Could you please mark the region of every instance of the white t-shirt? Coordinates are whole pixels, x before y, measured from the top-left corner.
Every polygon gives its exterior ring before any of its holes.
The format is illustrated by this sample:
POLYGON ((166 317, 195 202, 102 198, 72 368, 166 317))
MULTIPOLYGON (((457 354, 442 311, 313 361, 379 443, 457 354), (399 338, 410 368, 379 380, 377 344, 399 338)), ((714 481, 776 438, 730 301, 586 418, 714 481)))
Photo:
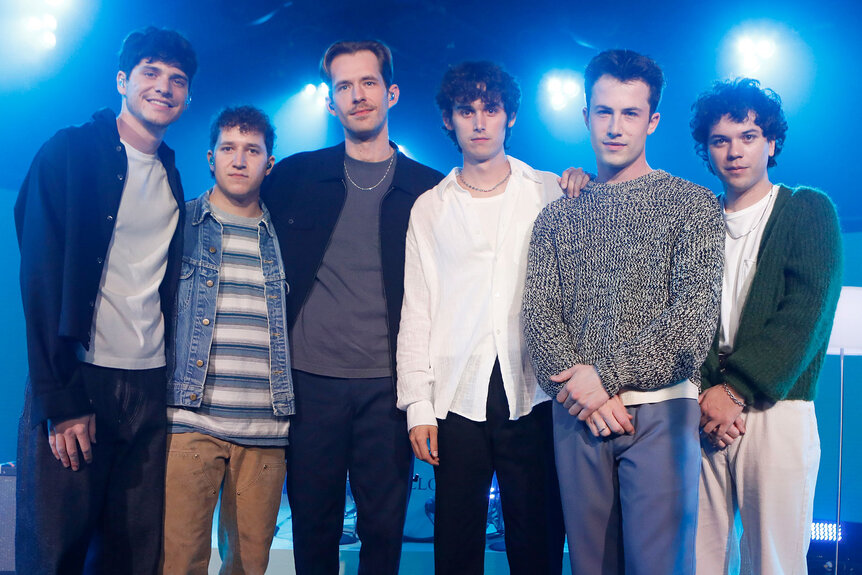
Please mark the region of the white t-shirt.
POLYGON ((179 210, 167 180, 167 174, 157 155, 143 153, 123 140, 128 160, 128 168, 124 188, 115 222, 115 227, 104 263, 99 292, 95 301, 90 346, 83 354, 82 360, 96 365, 121 369, 148 369, 165 366, 164 341, 164 320, 161 310, 159 288, 166 271, 168 249, 178 222, 179 210))
POLYGON ((757 257, 762 238, 763 231, 771 214, 778 189, 777 184, 767 195, 755 204, 737 212, 729 213, 724 210, 724 197, 721 198, 726 231, 725 246, 725 264, 723 276, 721 308, 721 325, 719 339, 719 349, 723 352, 731 352, 739 323, 740 316, 756 267, 757 257))

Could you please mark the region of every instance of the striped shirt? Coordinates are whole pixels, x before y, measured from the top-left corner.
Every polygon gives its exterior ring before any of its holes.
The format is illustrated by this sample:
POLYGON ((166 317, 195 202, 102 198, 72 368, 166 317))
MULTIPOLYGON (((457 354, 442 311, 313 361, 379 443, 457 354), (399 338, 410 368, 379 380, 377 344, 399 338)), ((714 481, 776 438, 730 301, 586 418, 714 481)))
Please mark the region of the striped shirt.
POLYGON ((238 444, 276 446, 287 445, 289 417, 274 415, 269 381, 270 367, 269 331, 264 278, 261 265, 259 242, 261 218, 245 218, 226 213, 212 206, 212 214, 222 225, 222 258, 220 270, 215 322, 203 397, 199 409, 168 407, 169 432, 178 433, 196 431, 238 444))

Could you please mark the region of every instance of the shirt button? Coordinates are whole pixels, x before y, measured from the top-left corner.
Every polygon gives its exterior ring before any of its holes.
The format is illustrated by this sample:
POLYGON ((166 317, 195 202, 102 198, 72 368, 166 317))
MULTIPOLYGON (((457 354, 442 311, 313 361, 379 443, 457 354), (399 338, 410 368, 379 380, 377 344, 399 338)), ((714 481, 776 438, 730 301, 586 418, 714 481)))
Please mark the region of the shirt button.
POLYGON ((102 264, 103 262, 103 258, 101 257, 97 257, 97 262, 98 264, 102 264))
POLYGON ((201 360, 197 360, 196 363, 196 364, 198 367, 202 367, 204 364, 205 363, 201 360))
POLYGON ((94 301, 90 300, 92 301, 89 301, 89 307, 94 307, 94 301))
POLYGON ((210 254, 211 253, 215 253, 217 251, 216 248, 211 246, 209 249, 210 254))
POLYGON ((210 324, 210 320, 205 318, 205 319, 202 320, 202 324, 206 326, 208 326, 210 324))
POLYGON ((116 151, 121 152, 123 149, 121 145, 117 145, 119 146, 116 146, 116 151))
POLYGON ((501 330, 500 329, 496 329, 495 331, 497 335, 501 334, 501 330))
POLYGON ((108 215, 106 219, 107 219, 108 223, 109 222, 113 221, 114 217, 112 215, 108 215))
POLYGON ((294 223, 294 219, 293 218, 289 218, 288 221, 289 224, 293 224, 294 223))
POLYGON ((124 174, 117 174, 117 177, 119 181, 123 181, 124 179, 124 174))
POLYGON ((195 401, 197 398, 197 394, 195 393, 191 393, 193 394, 190 394, 189 398, 191 401, 195 401))
POLYGON ((206 284, 208 288, 209 287, 213 287, 214 283, 212 280, 207 280, 206 284))

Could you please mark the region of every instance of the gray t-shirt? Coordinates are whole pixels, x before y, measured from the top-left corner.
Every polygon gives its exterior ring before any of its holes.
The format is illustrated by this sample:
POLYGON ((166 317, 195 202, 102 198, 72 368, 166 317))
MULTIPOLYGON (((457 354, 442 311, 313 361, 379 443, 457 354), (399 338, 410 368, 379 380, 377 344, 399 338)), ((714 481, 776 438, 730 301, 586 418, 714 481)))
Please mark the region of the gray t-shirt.
POLYGON ((346 200, 308 298, 298 316, 291 335, 294 369, 331 377, 358 378, 371 378, 392 376, 389 350, 387 315, 382 276, 380 239, 380 202, 392 185, 396 160, 394 156, 382 162, 364 162, 345 156, 345 176, 346 200))

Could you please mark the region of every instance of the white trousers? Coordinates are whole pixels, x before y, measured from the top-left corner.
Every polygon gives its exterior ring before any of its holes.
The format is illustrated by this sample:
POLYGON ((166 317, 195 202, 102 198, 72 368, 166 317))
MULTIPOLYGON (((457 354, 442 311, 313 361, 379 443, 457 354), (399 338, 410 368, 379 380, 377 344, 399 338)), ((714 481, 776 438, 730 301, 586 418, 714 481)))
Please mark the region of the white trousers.
POLYGON ((806 557, 810 540, 814 493, 820 457, 820 445, 813 402, 794 400, 746 407, 743 412, 747 432, 724 450, 717 450, 704 438, 701 443, 703 460, 700 485, 698 527, 696 541, 697 575, 751 574, 756 575, 794 575, 807 573, 806 557))

